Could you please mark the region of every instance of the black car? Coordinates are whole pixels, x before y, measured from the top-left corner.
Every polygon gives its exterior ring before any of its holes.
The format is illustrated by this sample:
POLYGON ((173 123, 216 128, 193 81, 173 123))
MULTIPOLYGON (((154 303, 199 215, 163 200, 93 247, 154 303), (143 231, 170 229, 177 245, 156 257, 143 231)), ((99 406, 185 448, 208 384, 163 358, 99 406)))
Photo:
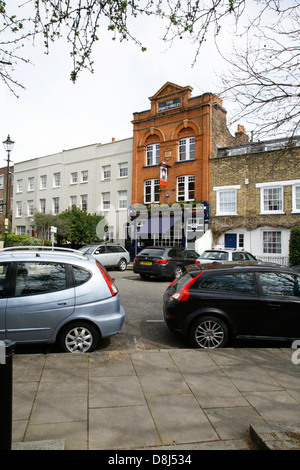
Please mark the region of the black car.
POLYGON ((147 278, 151 276, 161 277, 176 278, 180 276, 185 271, 185 267, 194 263, 199 256, 197 252, 193 250, 186 249, 182 247, 160 247, 152 246, 143 249, 134 259, 133 268, 133 272, 139 274, 143 278, 147 278))
POLYGON ((290 341, 300 338, 300 275, 295 270, 277 265, 269 265, 256 262, 244 263, 230 265, 218 265, 210 264, 189 266, 184 274, 170 285, 164 293, 164 320, 170 331, 183 333, 193 347, 214 348, 225 346, 229 339, 250 339, 290 341))

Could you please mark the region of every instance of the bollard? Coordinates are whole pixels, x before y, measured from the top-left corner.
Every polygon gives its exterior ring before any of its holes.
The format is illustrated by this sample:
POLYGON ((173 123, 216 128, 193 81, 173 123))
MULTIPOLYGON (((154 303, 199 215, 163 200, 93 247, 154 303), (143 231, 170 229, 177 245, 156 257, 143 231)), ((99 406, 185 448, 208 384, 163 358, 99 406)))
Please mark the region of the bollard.
POLYGON ((0 450, 11 450, 12 438, 12 378, 12 366, 15 343, 9 340, 0 341, 0 450))

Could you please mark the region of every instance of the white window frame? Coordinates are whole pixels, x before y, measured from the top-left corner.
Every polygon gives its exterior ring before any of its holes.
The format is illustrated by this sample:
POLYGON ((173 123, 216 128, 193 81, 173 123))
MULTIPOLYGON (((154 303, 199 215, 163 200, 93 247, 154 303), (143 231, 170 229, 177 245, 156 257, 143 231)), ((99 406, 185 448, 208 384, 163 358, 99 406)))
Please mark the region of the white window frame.
POLYGON ((284 195, 283 186, 270 186, 272 187, 267 187, 261 188, 260 192, 261 200, 261 214, 284 214, 283 208, 284 206, 284 195), (272 200, 274 205, 276 200, 278 204, 278 209, 272 208, 268 209, 268 204, 269 206, 272 204, 272 200), (276 192, 278 193, 278 197, 276 199, 275 195, 275 191, 276 192), (271 195, 274 195, 274 198, 272 199, 271 195))
POLYGON ((85 170, 81 172, 81 183, 88 183, 88 170, 85 170))
POLYGON ((279 230, 273 229, 275 230, 268 229, 267 231, 266 229, 261 231, 262 249, 262 253, 265 255, 278 255, 282 253, 282 240, 283 242, 282 232, 279 230), (271 249, 268 248, 271 247, 271 249))
POLYGON ((119 178, 127 178, 128 176, 128 163, 126 162, 122 163, 119 163, 119 178))
POLYGON ((46 189, 47 187, 47 175, 41 175, 40 178, 40 189, 46 189))
POLYGON ((25 235, 26 233, 26 227, 24 226, 17 226, 16 229, 16 234, 19 235, 25 235))
POLYGON ((295 213, 300 213, 300 184, 294 184, 292 187, 292 212, 295 213))
POLYGON ((40 208, 40 213, 45 214, 46 212, 46 200, 47 199, 43 198, 42 199, 41 198, 39 202, 40 208))
POLYGON ((17 187, 16 192, 18 193, 22 193, 23 191, 23 179, 18 179, 17 182, 17 187))
POLYGON ((61 173, 59 172, 57 172, 53 174, 53 187, 55 188, 59 188, 61 185, 61 173))
MULTIPOLYGON (((256 183, 255 187, 260 189, 260 198, 261 202, 260 213, 263 214, 285 214, 284 207, 284 186, 292 186, 292 187, 300 185, 300 179, 296 179, 298 180, 292 180, 276 181, 272 182, 256 183), (266 211, 264 207, 264 189, 269 189, 271 188, 282 188, 282 210, 268 210, 266 211)), ((293 198, 293 207, 294 209, 294 204, 295 198, 293 198)))
POLYGON ((3 212, 3 208, 4 202, 3 198, 0 198, 0 211, 1 215, 3 212))
POLYGON ((106 192, 102 193, 102 205, 103 211, 105 211, 110 210, 110 206, 111 202, 110 197, 110 192, 106 192))
POLYGON ((122 191, 118 191, 118 206, 119 210, 122 210, 127 209, 127 190, 120 190, 122 191))
POLYGON ((179 202, 183 202, 194 201, 195 199, 195 175, 182 175, 177 177, 177 189, 176 187, 177 193, 177 201, 179 202), (190 190, 189 187, 190 183, 194 183, 194 187, 193 194, 194 192, 194 197, 189 197, 190 190), (180 183, 184 183, 184 189, 183 193, 179 192, 179 185, 180 183))
POLYGON ((74 204, 77 208, 77 195, 72 195, 74 196, 70 196, 70 207, 71 209, 74 204))
POLYGON ((216 216, 234 215, 238 215, 237 206, 237 192, 240 188, 240 185, 233 185, 231 186, 225 186, 213 187, 213 191, 217 192, 216 193, 216 216), (226 208, 224 208, 225 203, 222 199, 223 195, 225 195, 227 192, 227 196, 230 196, 230 192, 233 197, 233 199, 227 203, 234 204, 234 210, 226 208))
POLYGON ((28 200, 27 205, 27 213, 29 217, 32 217, 33 215, 34 209, 34 205, 33 200, 28 200))
POLYGON ((4 189, 4 174, 1 174, 0 177, 0 189, 4 189))
POLYGON ((86 211, 87 213, 88 207, 88 198, 87 194, 83 194, 85 195, 81 195, 81 209, 82 211, 86 211))
POLYGON ((21 217, 22 215, 22 201, 16 201, 16 217, 21 217))
POLYGON ((111 178, 111 165, 106 165, 102 167, 102 179, 105 180, 110 180, 111 178))
POLYGON ((178 161, 182 161, 195 160, 195 137, 188 137, 186 138, 180 139, 178 142, 178 161))
POLYGON ((54 199, 53 197, 53 214, 55 215, 59 214, 60 202, 59 197, 55 197, 54 199))
POLYGON ((34 182, 34 177, 29 177, 28 180, 28 191, 34 191, 34 186, 35 180, 34 182))
POLYGON ((71 180, 70 184, 77 184, 78 182, 78 172, 72 172, 71 175, 71 180))
POLYGON ((150 179, 144 181, 144 203, 147 204, 155 203, 159 203, 159 179, 150 179), (146 193, 146 188, 150 188, 150 193, 149 190, 147 195, 146 193), (148 201, 146 196, 150 196, 150 202, 149 199, 148 201), (156 189, 158 186, 158 188, 155 192, 155 187, 156 189))
POLYGON ((153 144, 147 145, 146 150, 146 166, 150 166, 159 165, 160 163, 160 143, 157 143, 153 144))

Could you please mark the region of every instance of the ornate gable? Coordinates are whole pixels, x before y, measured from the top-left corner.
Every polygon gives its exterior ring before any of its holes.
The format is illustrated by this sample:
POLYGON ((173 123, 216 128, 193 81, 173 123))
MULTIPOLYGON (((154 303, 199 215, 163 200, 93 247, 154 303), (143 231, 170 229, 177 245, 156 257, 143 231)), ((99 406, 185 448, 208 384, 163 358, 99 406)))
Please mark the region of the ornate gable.
POLYGON ((192 87, 188 86, 186 87, 182 87, 177 85, 170 82, 166 82, 157 92, 157 93, 148 99, 152 101, 158 100, 163 98, 167 98, 176 95, 181 94, 186 92, 191 93, 192 91, 192 87))

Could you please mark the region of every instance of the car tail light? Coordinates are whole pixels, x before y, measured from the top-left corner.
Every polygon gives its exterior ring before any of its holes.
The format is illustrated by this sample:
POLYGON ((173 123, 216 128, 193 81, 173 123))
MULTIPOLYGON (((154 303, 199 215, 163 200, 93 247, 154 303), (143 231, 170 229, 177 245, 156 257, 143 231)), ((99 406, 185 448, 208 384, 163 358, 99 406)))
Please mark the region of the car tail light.
POLYGON ((109 274, 103 266, 98 263, 97 264, 97 265, 105 280, 109 288, 112 295, 113 296, 115 296, 118 292, 118 290, 113 280, 109 274))
POLYGON ((168 260, 166 259, 161 259, 153 261, 157 264, 167 264, 168 262, 168 260))
POLYGON ((134 259, 134 262, 138 262, 139 260, 136 256, 134 259))
POLYGON ((202 270, 198 275, 192 278, 178 291, 174 293, 171 297, 173 299, 178 301, 185 302, 187 301, 190 295, 189 289, 196 280, 203 272, 202 270))
POLYGON ((198 260, 197 260, 193 263, 196 264, 200 264, 202 263, 198 260))
POLYGON ((190 295, 190 292, 185 288, 181 289, 179 291, 172 295, 172 298, 179 301, 187 301, 190 295))

